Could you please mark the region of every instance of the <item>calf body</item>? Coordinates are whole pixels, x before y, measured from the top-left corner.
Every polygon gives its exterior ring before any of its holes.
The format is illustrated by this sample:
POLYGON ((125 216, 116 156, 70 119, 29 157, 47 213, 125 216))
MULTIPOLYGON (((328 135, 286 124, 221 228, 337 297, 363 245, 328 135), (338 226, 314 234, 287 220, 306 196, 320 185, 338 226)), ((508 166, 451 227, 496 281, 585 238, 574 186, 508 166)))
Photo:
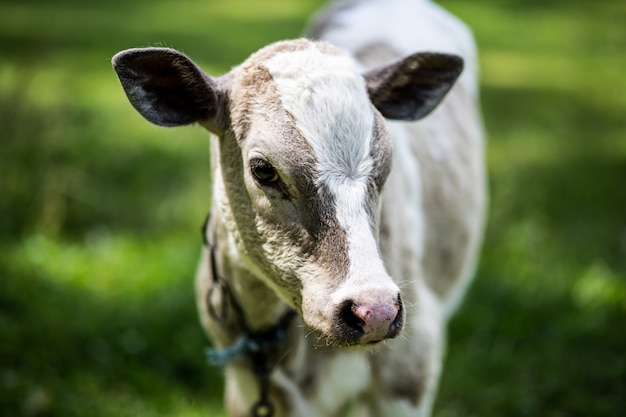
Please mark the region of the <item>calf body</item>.
POLYGON ((346 414, 397 417, 429 414, 440 371, 446 322, 471 276, 481 236, 485 201, 481 127, 476 94, 475 60, 471 36, 459 22, 429 2, 388 1, 338 4, 321 14, 312 27, 312 35, 338 45, 301 39, 271 44, 222 77, 209 77, 184 55, 165 48, 132 49, 115 55, 113 63, 132 105, 151 122, 165 126, 199 123, 215 134, 211 142, 213 197, 211 216, 204 231, 207 242, 195 285, 201 320, 217 347, 230 348, 245 336, 284 333, 284 343, 273 343, 260 364, 255 354, 229 362, 226 369, 227 408, 231 416, 270 415, 270 409, 254 408, 259 398, 279 416, 342 416, 346 414), (416 12, 418 17, 402 30, 374 26, 369 17, 390 15, 416 12), (462 58, 466 61, 466 71, 446 96, 462 69, 462 58), (413 53, 438 49, 440 53, 413 53), (395 32, 407 37, 389 38, 395 32))

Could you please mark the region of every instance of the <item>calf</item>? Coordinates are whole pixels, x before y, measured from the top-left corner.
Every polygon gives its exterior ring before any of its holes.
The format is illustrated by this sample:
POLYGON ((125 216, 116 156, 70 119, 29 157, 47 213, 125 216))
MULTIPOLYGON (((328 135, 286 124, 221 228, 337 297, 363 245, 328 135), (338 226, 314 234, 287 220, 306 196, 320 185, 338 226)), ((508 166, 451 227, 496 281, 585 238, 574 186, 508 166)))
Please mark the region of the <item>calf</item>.
POLYGON ((279 42, 265 47, 223 76, 211 78, 181 52, 164 48, 129 49, 114 56, 113 65, 132 104, 148 121, 165 127, 198 123, 214 134, 211 140, 212 202, 211 215, 203 229, 206 245, 195 284, 201 321, 218 349, 213 358, 226 362, 226 402, 230 416, 331 416, 356 415, 393 417, 429 415, 442 362, 446 321, 472 275, 482 230, 485 201, 481 123, 477 104, 476 65, 471 34, 455 19, 429 1, 389 1, 351 2, 330 7, 311 26, 311 36, 328 42, 301 39, 279 42), (453 88, 464 64, 467 69, 453 88))

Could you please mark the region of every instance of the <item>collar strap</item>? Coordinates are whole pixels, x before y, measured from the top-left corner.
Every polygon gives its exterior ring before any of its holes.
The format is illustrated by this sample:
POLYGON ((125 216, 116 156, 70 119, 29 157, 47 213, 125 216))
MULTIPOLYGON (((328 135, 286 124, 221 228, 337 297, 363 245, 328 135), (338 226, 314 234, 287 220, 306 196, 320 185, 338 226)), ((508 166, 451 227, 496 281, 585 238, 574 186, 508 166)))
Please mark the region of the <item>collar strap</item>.
POLYGON ((215 366, 223 366, 230 362, 238 360, 251 360, 255 373, 257 373, 256 368, 261 367, 260 361, 266 362, 275 350, 281 347, 286 340, 287 336, 287 328, 296 314, 294 310, 289 309, 283 316, 276 325, 265 331, 259 332, 251 332, 247 331, 243 334, 230 346, 220 349, 208 348, 206 352, 209 362, 215 366))
MULTIPOLYGON (((210 251, 210 265, 213 283, 212 289, 219 288, 224 296, 229 298, 229 302, 235 313, 237 323, 243 331, 242 335, 230 346, 221 349, 207 348, 206 352, 209 363, 215 366, 223 366, 233 361, 240 360, 248 360, 259 384, 259 399, 251 408, 253 417, 272 417, 274 413, 273 403, 269 399, 269 376, 277 356, 277 351, 285 342, 287 338, 287 330, 296 313, 294 310, 290 309, 284 314, 275 325, 264 331, 251 331, 246 321, 241 307, 230 290, 225 280, 218 274, 216 260, 216 246, 209 235, 211 224, 210 213, 206 218, 201 230, 204 244, 210 251)), ((212 318, 219 322, 223 322, 227 315, 227 310, 223 308, 221 312, 216 311, 213 305, 209 302, 207 307, 212 318)))

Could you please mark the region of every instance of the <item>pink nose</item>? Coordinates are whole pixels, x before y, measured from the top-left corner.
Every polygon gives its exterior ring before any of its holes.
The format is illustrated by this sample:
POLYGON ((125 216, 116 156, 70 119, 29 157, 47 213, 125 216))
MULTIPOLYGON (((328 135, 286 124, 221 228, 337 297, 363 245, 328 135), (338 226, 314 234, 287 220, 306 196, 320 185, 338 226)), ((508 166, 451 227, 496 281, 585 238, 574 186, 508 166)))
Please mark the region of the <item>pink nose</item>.
POLYGON ((347 329, 351 332, 357 343, 362 344, 373 343, 397 336, 402 327, 402 304, 399 298, 397 302, 391 303, 359 304, 353 301, 346 302, 342 310, 341 317, 347 329))

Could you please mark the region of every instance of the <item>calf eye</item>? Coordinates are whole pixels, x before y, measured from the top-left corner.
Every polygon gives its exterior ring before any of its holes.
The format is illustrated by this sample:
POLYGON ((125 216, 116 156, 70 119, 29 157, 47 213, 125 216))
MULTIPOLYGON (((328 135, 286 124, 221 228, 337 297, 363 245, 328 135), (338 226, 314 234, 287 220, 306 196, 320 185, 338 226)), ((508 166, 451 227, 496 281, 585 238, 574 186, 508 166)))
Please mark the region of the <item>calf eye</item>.
POLYGON ((262 185, 274 185, 279 179, 278 173, 271 164, 266 161, 262 159, 252 159, 250 162, 251 172, 255 179, 262 185))

